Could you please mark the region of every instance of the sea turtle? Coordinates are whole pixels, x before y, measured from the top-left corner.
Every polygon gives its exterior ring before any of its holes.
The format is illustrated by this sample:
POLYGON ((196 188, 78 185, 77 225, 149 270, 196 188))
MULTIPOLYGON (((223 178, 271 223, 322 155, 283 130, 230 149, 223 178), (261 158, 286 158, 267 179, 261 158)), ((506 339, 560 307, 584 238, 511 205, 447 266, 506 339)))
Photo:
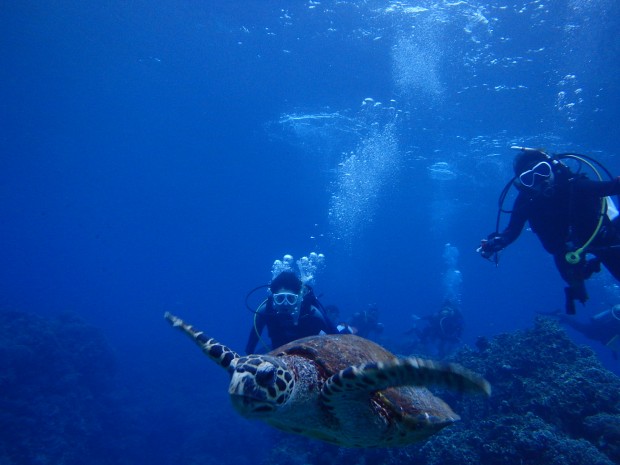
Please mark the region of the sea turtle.
POLYGON ((192 327, 176 316, 166 313, 165 318, 192 338, 205 354, 229 373, 231 380, 228 391, 235 409, 243 416, 250 419, 259 419, 279 429, 347 447, 382 447, 401 446, 425 439, 460 418, 448 405, 425 388, 428 383, 463 391, 490 394, 490 385, 486 380, 458 365, 413 358, 399 358, 373 342, 351 334, 312 336, 294 341, 265 354, 243 356, 192 327))

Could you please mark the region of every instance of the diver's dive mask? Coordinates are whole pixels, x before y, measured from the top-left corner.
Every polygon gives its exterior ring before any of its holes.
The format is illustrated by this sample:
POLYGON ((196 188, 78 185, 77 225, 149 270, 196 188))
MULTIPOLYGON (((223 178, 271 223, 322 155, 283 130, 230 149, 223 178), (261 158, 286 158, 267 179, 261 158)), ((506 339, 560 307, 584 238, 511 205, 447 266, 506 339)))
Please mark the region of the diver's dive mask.
POLYGON ((543 181, 553 181, 554 176, 552 166, 546 161, 541 161, 528 170, 523 172, 518 176, 519 182, 522 186, 530 189, 534 188, 543 181))
POLYGON ((280 292, 273 295, 274 305, 281 306, 285 304, 289 306, 295 306, 299 298, 298 294, 290 292, 280 292))
POLYGON ((290 315, 292 318, 295 325, 298 323, 300 306, 299 303, 301 299, 298 294, 291 292, 279 292, 272 295, 274 308, 277 314, 282 315, 290 315))

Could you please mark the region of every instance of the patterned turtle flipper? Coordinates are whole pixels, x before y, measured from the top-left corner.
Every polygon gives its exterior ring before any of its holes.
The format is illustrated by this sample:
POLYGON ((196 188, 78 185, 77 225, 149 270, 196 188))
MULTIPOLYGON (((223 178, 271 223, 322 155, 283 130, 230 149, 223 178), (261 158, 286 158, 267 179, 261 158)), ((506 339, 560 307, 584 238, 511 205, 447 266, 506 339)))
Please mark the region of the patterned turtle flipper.
POLYGON ((167 312, 163 316, 168 320, 172 326, 180 329, 191 338, 201 349, 207 356, 231 374, 234 370, 236 362, 240 357, 236 352, 212 338, 207 336, 202 332, 195 329, 186 323, 181 319, 167 312))
POLYGON ((396 359, 386 362, 373 362, 347 368, 333 375, 326 381, 321 394, 324 400, 330 402, 335 398, 365 391, 369 393, 380 391, 391 387, 410 386, 422 386, 435 385, 456 390, 462 392, 491 395, 491 386, 485 379, 456 364, 442 363, 412 357, 404 359, 396 359))

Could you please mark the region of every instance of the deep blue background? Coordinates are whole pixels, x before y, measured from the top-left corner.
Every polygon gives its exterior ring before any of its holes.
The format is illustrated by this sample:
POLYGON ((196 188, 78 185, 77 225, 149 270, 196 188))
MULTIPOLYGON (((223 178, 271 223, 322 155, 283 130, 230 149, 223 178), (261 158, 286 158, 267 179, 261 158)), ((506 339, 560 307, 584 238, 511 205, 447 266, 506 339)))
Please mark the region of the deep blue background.
MULTIPOLYGON (((126 388, 160 409, 169 396, 182 394, 197 402, 212 395, 221 401, 213 418, 234 416, 225 399, 226 377, 162 321, 163 311, 173 311, 235 348, 242 348, 251 326, 251 315, 243 306, 244 293, 270 279, 271 262, 289 252, 297 258, 314 251, 326 254, 326 266, 315 284, 325 303, 337 303, 345 317, 374 301, 380 306, 387 341, 396 341, 411 323, 411 315, 433 312, 442 301, 443 247, 448 241, 460 250, 459 268, 463 275, 462 306, 467 322, 466 341, 530 325, 536 311, 563 307, 563 286, 550 259, 529 231, 502 255, 498 269, 475 254, 480 238, 494 230, 498 194, 511 175, 512 144, 547 148, 550 152, 575 151, 597 157, 614 173, 620 173, 618 150, 619 5, 613 0, 584 1, 390 4, 386 2, 187 1, 5 2, 0 9, 0 103, 0 307, 49 315, 69 310, 102 329, 121 360, 126 388), (346 234, 334 217, 333 197, 347 175, 375 187, 368 200, 353 191, 348 213, 360 223, 346 234), (386 169, 347 173, 343 164, 352 154, 378 161, 386 169), (449 163, 451 179, 436 179, 429 168, 439 161, 449 163), (380 133, 389 127, 396 150, 390 151, 380 133), (365 97, 384 103, 381 107, 362 106, 365 97), (361 148, 374 143, 371 153, 361 148)), ((585 318, 619 301, 620 293, 608 275, 602 273, 590 282, 591 301, 578 312, 585 318)), ((619 366, 601 349, 606 365, 617 370, 619 366)), ((180 421, 181 414, 171 408, 168 421, 180 421)))

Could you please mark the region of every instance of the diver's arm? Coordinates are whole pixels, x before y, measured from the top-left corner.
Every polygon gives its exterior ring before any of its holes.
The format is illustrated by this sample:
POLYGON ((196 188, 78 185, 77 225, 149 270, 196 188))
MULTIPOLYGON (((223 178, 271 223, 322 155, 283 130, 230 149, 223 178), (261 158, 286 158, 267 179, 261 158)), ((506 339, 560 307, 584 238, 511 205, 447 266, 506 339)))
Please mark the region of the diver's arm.
POLYGON ((615 195, 620 195, 620 178, 617 178, 611 181, 597 181, 589 179, 580 179, 575 181, 578 190, 584 193, 597 195, 599 197, 603 197, 615 195))
POLYGON ((245 351, 246 355, 248 355, 254 353, 256 346, 258 342, 258 335, 256 331, 253 326, 250 332, 246 346, 245 351))
POLYGON ((517 239, 523 229, 525 223, 528 219, 529 205, 529 200, 526 196, 519 194, 514 204, 508 226, 501 232, 494 232, 488 235, 486 239, 483 239, 478 251, 485 258, 490 259, 493 255, 502 250, 517 239))
POLYGON ((250 354, 254 353, 257 344, 259 340, 259 336, 262 332, 266 324, 266 318, 264 313, 266 308, 264 304, 258 308, 253 316, 252 328, 249 335, 245 350, 246 354, 250 354))
POLYGON ((517 239, 524 227, 529 215, 529 199, 520 192, 515 200, 508 226, 501 232, 494 232, 489 234, 486 238, 481 241, 480 247, 477 248, 477 252, 484 258, 490 260, 494 257, 497 265, 497 253, 502 250, 517 239))
POLYGON ((500 233, 502 248, 506 247, 518 238, 522 231, 528 218, 529 209, 528 206, 529 200, 526 195, 519 194, 516 198, 510 218, 509 223, 505 229, 500 233))

